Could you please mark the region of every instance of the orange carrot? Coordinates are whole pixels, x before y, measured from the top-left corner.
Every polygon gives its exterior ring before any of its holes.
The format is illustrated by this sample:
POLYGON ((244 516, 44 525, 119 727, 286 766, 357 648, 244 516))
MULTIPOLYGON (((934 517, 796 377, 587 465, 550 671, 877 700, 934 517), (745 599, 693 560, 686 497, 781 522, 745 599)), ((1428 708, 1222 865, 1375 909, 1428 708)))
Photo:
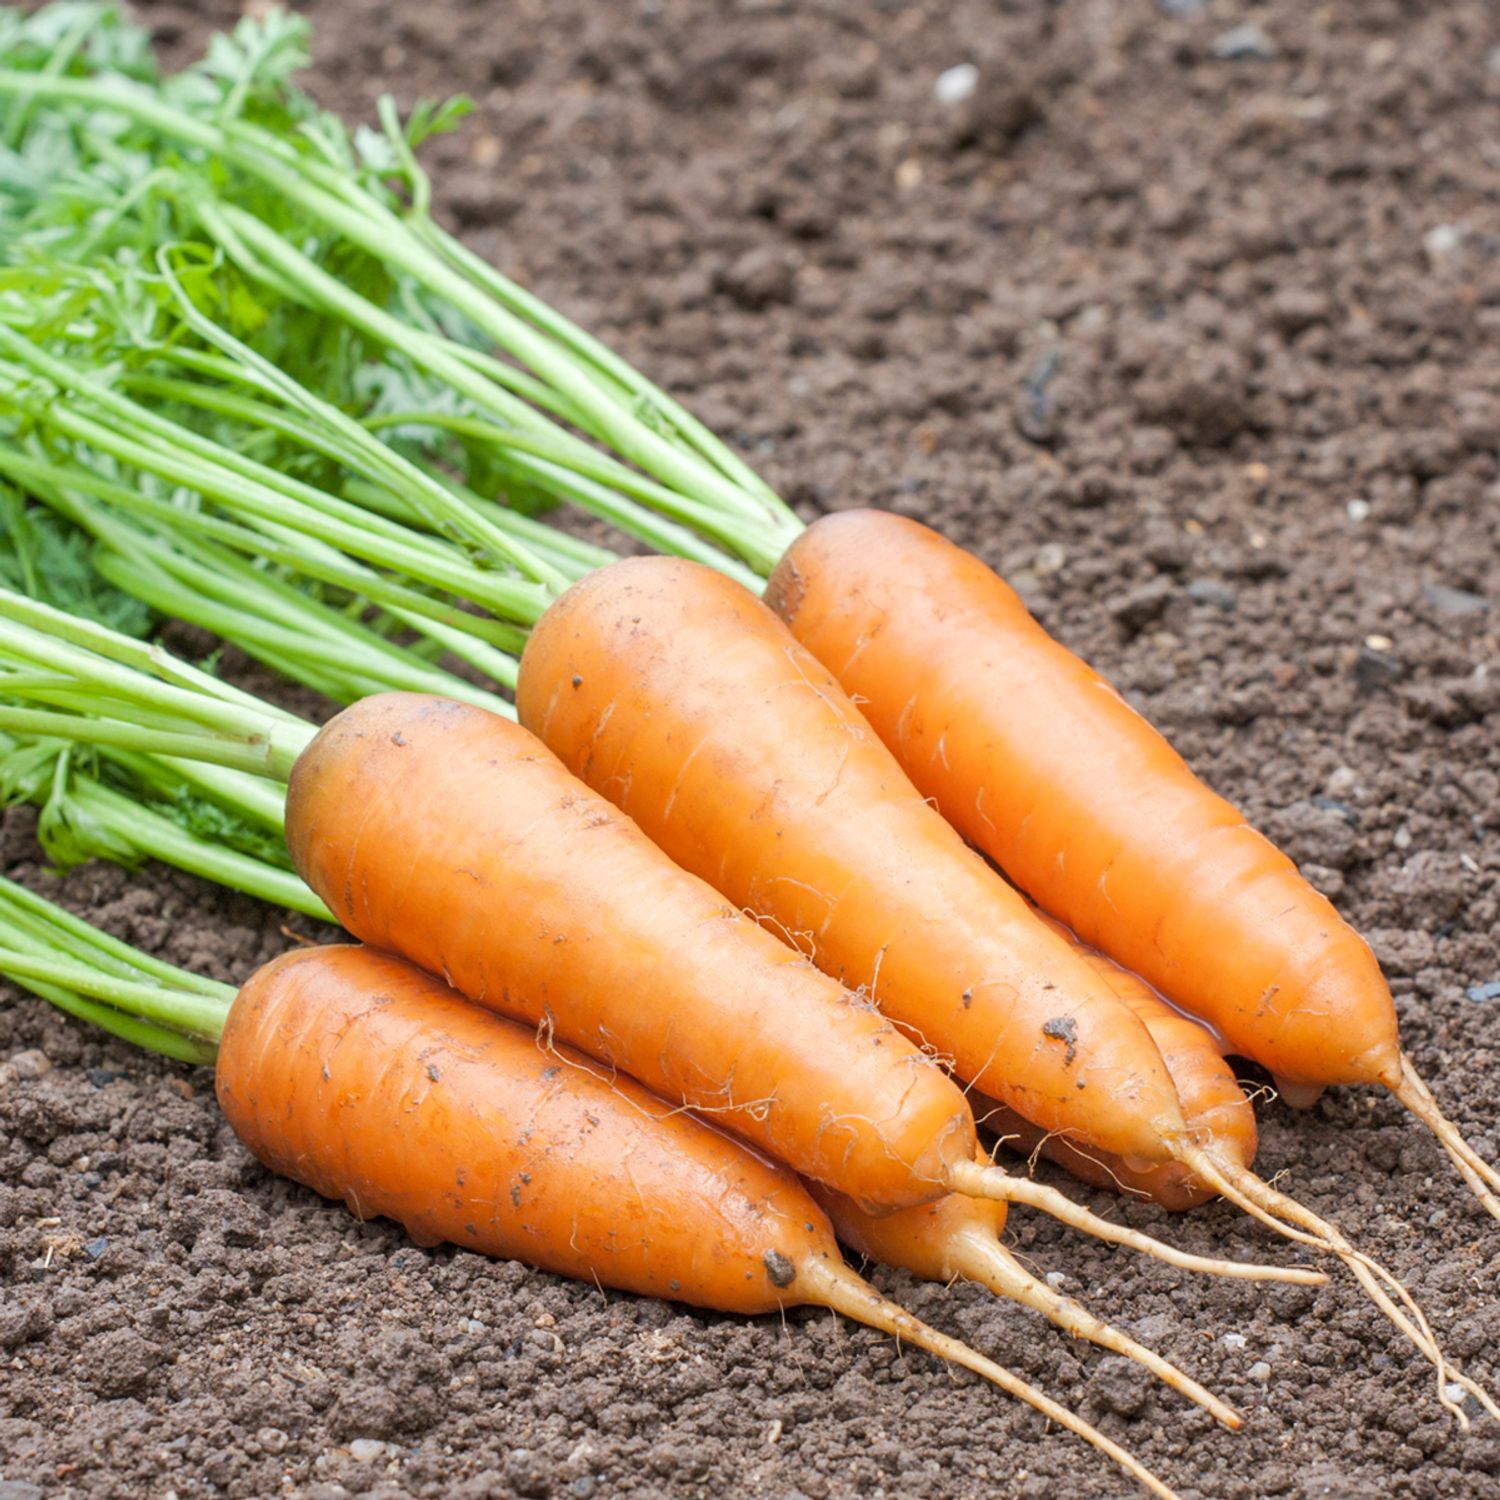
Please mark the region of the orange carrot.
MULTIPOLYGON (((883 1019, 665 857, 632 822, 574 778, 538 740, 516 724, 469 704, 417 694, 389 693, 363 700, 331 720, 299 755, 289 781, 285 837, 298 871, 350 931, 373 945, 409 958, 474 1000, 630 1073, 668 1101, 698 1109, 804 1174, 838 1188, 870 1210, 906 1207, 952 1191, 1033 1202, 1083 1228, 1191 1268, 1261 1278, 1267 1269, 1192 1258, 1092 1216, 1052 1189, 977 1165, 974 1119, 956 1086, 883 1019)), ((1291 1267, 1270 1272, 1277 1279, 1305 1280, 1316 1274, 1291 1267)))
POLYGON ((673 558, 633 558, 596 571, 569 589, 535 627, 523 655, 517 691, 518 714, 578 776, 629 814, 671 857, 768 922, 840 982, 868 993, 907 1033, 949 1061, 959 1077, 998 1096, 1045 1130, 1071 1131, 1114 1152, 1160 1162, 1194 1150, 1169 1076, 1148 1033, 1063 938, 1047 929, 1018 894, 996 877, 922 798, 837 684, 764 605, 738 584, 700 565, 673 558))
POLYGON ((232 1004, 220 1043, 215 1082, 221 1106, 237 1134, 265 1165, 347 1205, 358 1216, 395 1218, 420 1245, 447 1242, 608 1286, 731 1312, 756 1315, 805 1304, 828 1307, 970 1369, 1089 1442, 1164 1500, 1172 1492, 1114 1442, 1010 1372, 883 1298, 841 1260, 828 1220, 794 1177, 682 1111, 672 1110, 627 1077, 601 1078, 585 1057, 564 1047, 544 1056, 533 1034, 469 1004, 440 981, 399 959, 357 947, 319 947, 286 954, 252 976, 232 1004))
POLYGON ((986 1287, 997 1295, 1021 1302, 1076 1338, 1086 1339, 1143 1365, 1168 1385, 1207 1410, 1224 1425, 1236 1430, 1243 1422, 1239 1414, 1169 1362, 1089 1313, 1086 1309, 1028 1272, 999 1241, 1006 1217, 1006 1205, 950 1195, 935 1202, 880 1216, 867 1215, 842 1194, 816 1184, 807 1186, 827 1214, 840 1240, 865 1258, 905 1270, 923 1280, 949 1283, 960 1278, 986 1287))
POLYGON ((1391 994, 1368 947, 1287 858, 1198 780, 1171 747, 1097 674, 1038 627, 1016 595, 982 563, 916 522, 874 512, 851 511, 818 520, 788 550, 769 583, 767 600, 852 696, 921 791, 1043 907, 1216 1030, 1233 1050, 1261 1061, 1287 1091, 1307 1101, 1330 1084, 1381 1084, 1432 1129, 1487 1210, 1500 1218, 1500 1173, 1478 1156, 1441 1112, 1400 1046, 1391 994))

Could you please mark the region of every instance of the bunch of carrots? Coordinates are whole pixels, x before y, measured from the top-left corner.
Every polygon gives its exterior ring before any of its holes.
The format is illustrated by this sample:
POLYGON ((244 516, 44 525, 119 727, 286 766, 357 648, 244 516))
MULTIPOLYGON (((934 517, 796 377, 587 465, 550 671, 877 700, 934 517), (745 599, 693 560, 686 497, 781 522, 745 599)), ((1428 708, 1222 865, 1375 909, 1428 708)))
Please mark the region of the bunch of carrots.
POLYGON ((1225 1057, 1251 1056, 1300 1104, 1330 1085, 1382 1085, 1435 1134, 1486 1209, 1500 1218, 1500 1178, 1445 1116, 1399 1044, 1392 998, 1366 943, 1100 677, 1044 632, 992 571, 920 524, 867 511, 802 524, 715 438, 601 346, 450 241, 431 221, 409 126, 384 118, 387 158, 358 164, 285 82, 300 32, 276 19, 241 31, 246 71, 214 97, 102 63, 82 30, 0 72, 14 139, 69 140, 69 192, 20 205, 8 227, 16 267, 0 310, 0 469, 25 503, 11 516, 20 590, 0 590, 0 711, 6 792, 38 801, 57 848, 171 862, 339 924, 363 944, 290 953, 231 993, 119 945, 17 887, 0 888, 0 970, 76 1015, 169 1055, 214 1064, 222 1108, 260 1159, 361 1214, 388 1214, 424 1244, 443 1241, 729 1312, 823 1304, 966 1365, 1093 1443, 1154 1492, 1171 1492, 1109 1439, 1010 1373, 883 1300, 840 1259, 835 1242, 928 1279, 972 1279, 1145 1366, 1229 1426, 1239 1416, 1190 1378, 1029 1275, 998 1241, 1012 1202, 1197 1271, 1316 1283, 1320 1271, 1197 1260, 1110 1221, 989 1159, 980 1126, 1038 1145, 1082 1176, 1181 1210, 1220 1195, 1289 1241, 1338 1261, 1435 1369, 1443 1404, 1500 1406, 1449 1361, 1409 1290, 1329 1222, 1255 1173, 1255 1116, 1225 1057), (45 558, 68 537, 84 540, 100 599, 194 622, 347 707, 320 730, 97 620, 49 606, 45 558), (248 287, 375 362, 387 380, 352 384, 347 365, 299 368, 271 322, 231 327, 248 287), (623 559, 493 500, 583 506, 664 556, 623 559), (131 145, 170 144, 174 165, 146 183, 117 180, 122 119, 131 145), (315 235, 280 238, 271 202, 292 205, 315 235), (184 238, 140 252, 165 215, 184 238), (390 284, 348 269, 388 256, 390 284))

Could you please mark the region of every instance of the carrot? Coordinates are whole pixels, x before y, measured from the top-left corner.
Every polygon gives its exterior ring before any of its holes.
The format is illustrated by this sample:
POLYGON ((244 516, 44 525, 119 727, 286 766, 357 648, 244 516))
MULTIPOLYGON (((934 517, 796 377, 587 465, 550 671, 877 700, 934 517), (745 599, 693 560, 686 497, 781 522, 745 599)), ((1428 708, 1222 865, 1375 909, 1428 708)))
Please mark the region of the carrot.
MULTIPOLYGON (((976 1164, 974 1119, 956 1085, 884 1019, 672 862, 628 819, 576 779, 540 741, 518 725, 472 705, 418 694, 388 693, 365 699, 336 716, 299 755, 289 780, 285 837, 296 869, 348 930, 375 947, 403 954, 480 1004, 541 1029, 636 1077, 663 1097, 705 1113, 803 1174, 840 1189, 871 1211, 911 1206, 950 1191, 1032 1202, 1089 1231, 1185 1266, 1181 1253, 1090 1215, 1054 1190, 976 1164)), ((1260 1277, 1264 1269, 1214 1261, 1188 1265, 1220 1274, 1260 1277)), ((1276 1270, 1279 1280, 1308 1273, 1276 1270)))
POLYGON ((266 1166, 346 1205, 358 1218, 395 1218, 418 1244, 450 1243, 620 1289, 753 1316, 801 1305, 825 1306, 972 1370, 1092 1444, 1163 1500, 1173 1493, 1117 1444, 1010 1372, 883 1298, 841 1260, 829 1222, 795 1177, 624 1078, 601 1078, 585 1057, 566 1048, 544 1056, 530 1032, 483 1011, 402 960, 358 946, 313 947, 284 955, 261 968, 236 994, 128 950, 37 898, 4 881, 0 897, 13 947, 0 949, 0 970, 75 1011, 117 1029, 136 1023, 147 1046, 172 1029, 141 1014, 191 1025, 178 1039, 217 1051, 214 1082, 221 1107, 240 1139, 266 1166))
POLYGON ((838 1192, 809 1182, 808 1188, 830 1219, 839 1239, 863 1257, 902 1269, 924 1280, 949 1283, 960 1278, 986 1287, 997 1295, 1021 1302, 1073 1336, 1087 1340, 1137 1362, 1234 1430, 1243 1424, 1239 1414, 1169 1362, 1089 1313, 1085 1308, 1026 1271, 999 1240, 1006 1218, 1005 1204, 950 1195, 935 1202, 880 1216, 871 1216, 838 1192))
POLYGON ((1199 780, 1159 734, 1099 676, 1037 625, 1013 591, 982 563, 916 522, 875 512, 851 511, 819 519, 790 547, 770 579, 766 597, 798 638, 862 704, 867 717, 921 791, 1043 907, 1217 1031, 1232 1049, 1264 1064, 1287 1095, 1306 1102, 1333 1084, 1381 1084, 1433 1131, 1486 1209, 1500 1218, 1500 1176, 1449 1123, 1400 1046, 1391 993, 1367 944, 1301 876, 1293 863, 1199 780))

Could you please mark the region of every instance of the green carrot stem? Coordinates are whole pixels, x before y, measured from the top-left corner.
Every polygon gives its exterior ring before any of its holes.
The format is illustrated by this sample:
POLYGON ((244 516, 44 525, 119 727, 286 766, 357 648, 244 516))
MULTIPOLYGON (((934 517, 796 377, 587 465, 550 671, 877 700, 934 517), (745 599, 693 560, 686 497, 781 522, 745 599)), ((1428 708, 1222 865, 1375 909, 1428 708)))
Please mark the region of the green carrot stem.
MULTIPOLYGON (((0 730, 21 736, 48 738, 163 755, 197 758, 232 769, 271 776, 285 782, 297 753, 257 735, 244 738, 221 738, 210 733, 176 732, 114 719, 45 710, 23 709, 0 703, 0 730)), ((12 684, 0 677, 0 690, 14 692, 12 684)))
POLYGON ((187 993, 169 993, 156 984, 137 983, 109 976, 85 965, 30 956, 12 948, 0 947, 0 969, 15 979, 40 981, 53 986, 82 991, 117 1009, 124 1008, 140 1019, 177 1027, 197 1036, 216 1038, 222 1029, 226 1003, 187 993))
POLYGON ((132 843, 142 854, 256 898, 329 923, 337 922, 324 903, 294 874, 232 848, 203 839, 104 784, 81 779, 72 786, 74 799, 106 828, 132 843))
POLYGON ((33 933, 28 951, 88 952, 88 960, 125 977, 154 978, 170 987, 193 989, 199 994, 229 996, 234 993, 230 988, 146 954, 17 883, 0 876, 0 911, 12 929, 19 921, 33 933), (36 940, 42 939, 45 947, 37 949, 36 940))
MULTIPOLYGON (((420 333, 341 284, 249 213, 217 204, 212 210, 199 206, 199 214, 211 234, 220 220, 232 225, 236 236, 282 276, 306 287, 308 296, 385 345, 398 350, 500 420, 504 426, 532 434, 551 445, 567 467, 613 464, 619 487, 648 485, 614 460, 602 459, 596 450, 556 428, 496 383, 497 373, 507 368, 439 337, 420 333)), ((747 561, 767 572, 796 532, 781 536, 746 525, 742 507, 718 508, 707 502, 701 489, 681 493, 664 485, 649 486, 652 508, 745 553, 747 561)), ((639 507, 621 507, 620 514, 638 518, 639 507)))
POLYGON ((191 530, 250 557, 260 557, 384 607, 491 676, 501 679, 504 654, 522 648, 525 634, 515 625, 472 614, 346 557, 335 548, 283 530, 271 522, 252 529, 196 509, 181 508, 105 478, 79 463, 64 467, 0 445, 0 470, 53 504, 47 492, 77 491, 96 497, 112 507, 149 519, 174 532, 191 530))

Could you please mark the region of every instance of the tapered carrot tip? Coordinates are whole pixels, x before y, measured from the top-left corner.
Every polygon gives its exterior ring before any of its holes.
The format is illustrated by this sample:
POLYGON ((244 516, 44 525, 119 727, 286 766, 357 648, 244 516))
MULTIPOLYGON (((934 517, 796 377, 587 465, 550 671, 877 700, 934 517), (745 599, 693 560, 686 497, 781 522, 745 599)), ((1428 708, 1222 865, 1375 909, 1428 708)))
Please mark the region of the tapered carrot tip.
POLYGON ((950 1249, 951 1264, 961 1276, 1035 1310, 1065 1332, 1135 1361, 1183 1396, 1208 1411, 1218 1422, 1235 1431, 1244 1421, 1238 1412, 1168 1361, 1092 1314, 1079 1303, 1055 1291, 1030 1273, 992 1236, 969 1233, 955 1240, 950 1249))
POLYGON ((1192 1166, 1215 1190, 1288 1238, 1313 1245, 1339 1258, 1386 1317, 1435 1368, 1439 1401, 1466 1431, 1470 1424, 1461 1404, 1449 1394, 1449 1385, 1455 1385, 1500 1420, 1500 1407, 1488 1391, 1450 1364, 1420 1307, 1398 1277, 1365 1253, 1354 1249, 1338 1227, 1244 1168, 1199 1151, 1192 1166), (1290 1219, 1299 1229, 1281 1221, 1290 1219))
POLYGON ((886 1299, 848 1267, 840 1262, 807 1257, 796 1267, 796 1294, 802 1302, 826 1306, 846 1317, 910 1343, 974 1373, 1022 1401, 1106 1455, 1159 1500, 1179 1500, 1178 1496, 1130 1453, 1073 1412, 1044 1395, 1014 1373, 983 1356, 965 1344, 926 1325, 905 1310, 886 1299))
POLYGON ((1309 1268, 1265 1266, 1197 1256, 1174 1248, 1136 1230, 1100 1218, 1056 1190, 1028 1179, 1015 1177, 998 1167, 982 1167, 976 1163, 960 1162, 951 1166, 945 1187, 968 1196, 1028 1204, 1087 1234, 1130 1248, 1184 1270, 1230 1278, 1312 1285, 1327 1284, 1326 1274, 1309 1268))
POLYGON ((1395 1098, 1411 1113, 1432 1131, 1480 1202, 1493 1217, 1500 1221, 1500 1197, 1495 1196, 1500 1187, 1500 1173, 1480 1156, 1446 1117, 1426 1084, 1407 1055, 1403 1053, 1401 1060, 1401 1085, 1391 1088, 1395 1098))

